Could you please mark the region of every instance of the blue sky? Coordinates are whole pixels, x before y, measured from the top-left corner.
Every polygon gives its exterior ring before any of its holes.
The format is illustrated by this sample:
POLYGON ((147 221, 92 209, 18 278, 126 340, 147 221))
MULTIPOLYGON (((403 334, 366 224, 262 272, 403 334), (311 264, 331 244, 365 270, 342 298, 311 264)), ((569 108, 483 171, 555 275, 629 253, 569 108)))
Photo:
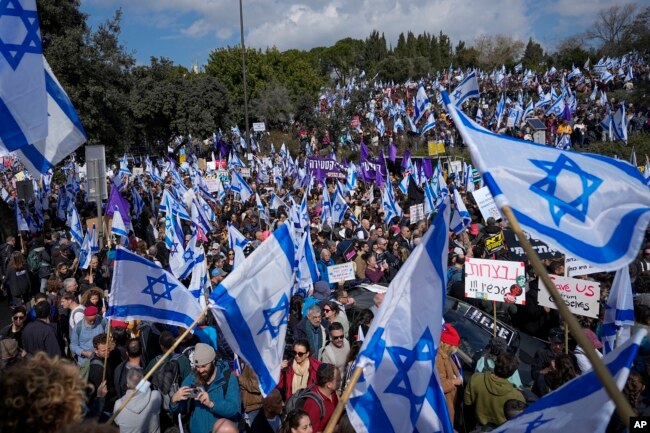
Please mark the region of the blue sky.
MULTIPOLYGON (((566 37, 585 30, 594 22, 598 11, 622 2, 607 0, 357 0, 243 0, 246 46, 258 48, 274 46, 282 50, 294 48, 309 49, 318 46, 328 46, 345 37, 365 39, 374 29, 385 33, 388 42, 394 45, 400 32, 413 31, 416 35, 424 31, 437 34, 441 30, 452 38, 454 45, 461 39, 470 43, 479 35, 503 33, 527 41, 531 36, 547 49, 552 49, 566 37)), ((139 64, 148 64, 151 56, 170 58, 176 63, 189 67, 195 62, 204 66, 211 50, 223 46, 239 44, 239 1, 233 0, 82 0, 82 10, 89 15, 89 24, 94 27, 113 15, 117 8, 122 7, 122 42, 128 50, 133 51, 139 64)), ((650 0, 636 2, 644 7, 650 4, 650 0)))

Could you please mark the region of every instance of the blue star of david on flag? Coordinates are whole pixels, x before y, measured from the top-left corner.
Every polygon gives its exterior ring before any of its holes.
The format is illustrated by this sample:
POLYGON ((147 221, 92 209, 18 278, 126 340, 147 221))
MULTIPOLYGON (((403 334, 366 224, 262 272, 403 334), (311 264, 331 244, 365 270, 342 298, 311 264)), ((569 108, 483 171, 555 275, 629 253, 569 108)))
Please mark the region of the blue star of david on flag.
POLYGON ((264 325, 257 334, 258 335, 266 331, 268 331, 274 339, 279 335, 281 326, 288 324, 289 302, 286 294, 283 294, 275 307, 268 309, 262 311, 264 318, 264 325))
POLYGON ((459 99, 462 95, 462 91, 460 90, 456 90, 453 95, 455 97, 453 98, 459 99))
POLYGON ((426 364, 418 364, 420 368, 424 367, 430 374, 435 370, 435 353, 433 340, 430 332, 427 327, 424 333, 412 349, 396 346, 389 346, 386 349, 397 369, 397 373, 384 393, 389 393, 401 395, 407 398, 410 402, 410 416, 411 420, 415 425, 423 402, 426 396, 426 387, 424 394, 416 394, 409 374, 416 363, 424 362, 426 364))
POLYGON ((178 250, 178 242, 173 242, 171 247, 170 249, 170 253, 173 254, 177 254, 178 250))
POLYGON ((192 249, 189 249, 185 251, 183 257, 186 262, 189 262, 194 260, 194 256, 193 251, 192 249))
POLYGON ((589 197, 596 191, 603 181, 598 177, 581 169, 579 165, 564 154, 560 154, 556 162, 536 160, 530 160, 534 165, 547 173, 547 177, 531 185, 530 190, 541 196, 549 202, 549 209, 552 215, 554 223, 559 227, 560 221, 565 214, 569 214, 584 223, 588 212, 589 202, 589 197), (559 177, 563 171, 575 174, 579 177, 582 188, 582 193, 569 201, 555 195, 559 177))
POLYGON ((168 281, 166 274, 162 274, 157 278, 147 276, 148 285, 142 290, 142 293, 150 295, 152 299, 152 303, 155 304, 162 299, 172 300, 171 295, 171 291, 177 287, 177 285, 168 281), (158 293, 155 291, 155 287, 157 284, 161 284, 164 286, 164 290, 162 293, 158 293))
POLYGON ((0 16, 7 17, 16 17, 8 19, 18 19, 24 28, 24 33, 22 41, 7 41, 0 34, 0 53, 6 60, 13 70, 16 70, 25 54, 29 53, 38 54, 42 54, 42 48, 39 33, 38 15, 36 10, 25 10, 22 6, 20 1, 16 0, 4 0, 0 2, 0 16))

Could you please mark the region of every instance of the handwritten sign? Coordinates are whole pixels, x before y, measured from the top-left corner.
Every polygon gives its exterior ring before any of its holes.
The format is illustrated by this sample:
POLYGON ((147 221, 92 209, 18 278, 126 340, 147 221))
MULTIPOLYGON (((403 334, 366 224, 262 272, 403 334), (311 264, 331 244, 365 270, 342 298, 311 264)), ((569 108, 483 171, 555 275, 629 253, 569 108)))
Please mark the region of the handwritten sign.
POLYGON ((356 278, 352 262, 348 262, 342 264, 330 266, 327 267, 328 277, 329 282, 337 282, 343 280, 347 281, 349 280, 353 280, 356 278))
POLYGON ((241 176, 246 178, 250 177, 251 169, 249 168, 241 168, 240 171, 241 176))
POLYGON ((254 122, 253 125, 253 130, 256 132, 262 132, 266 131, 265 124, 265 122, 254 122))
MULTIPOLYGON (((595 318, 597 318, 599 313, 600 284, 592 281, 560 276, 550 275, 550 277, 569 309, 573 314, 595 318)), ((546 287, 540 279, 539 284, 538 305, 558 309, 546 287)))
POLYGON ((488 255, 493 254, 503 249, 504 245, 504 237, 502 231, 486 238, 485 243, 486 252, 488 255))
POLYGON ((574 257, 569 256, 565 256, 565 276, 570 277, 592 274, 602 272, 602 270, 578 259, 574 257))
POLYGON ((489 187, 483 187, 477 190, 472 191, 473 196, 478 206, 482 216, 486 222, 489 217, 493 217, 496 221, 502 218, 502 217, 498 208, 488 188, 489 187))
POLYGON ((425 219, 424 210, 424 205, 422 204, 418 204, 416 205, 410 206, 410 223, 412 224, 425 219))
POLYGON ((524 263, 507 261, 478 259, 474 258, 466 258, 465 265, 465 297, 486 300, 491 300, 516 304, 525 304, 525 291, 526 283, 524 263))
POLYGON ((211 193, 213 193, 219 191, 219 183, 220 183, 219 179, 209 178, 204 177, 203 180, 205 182, 207 190, 211 193))

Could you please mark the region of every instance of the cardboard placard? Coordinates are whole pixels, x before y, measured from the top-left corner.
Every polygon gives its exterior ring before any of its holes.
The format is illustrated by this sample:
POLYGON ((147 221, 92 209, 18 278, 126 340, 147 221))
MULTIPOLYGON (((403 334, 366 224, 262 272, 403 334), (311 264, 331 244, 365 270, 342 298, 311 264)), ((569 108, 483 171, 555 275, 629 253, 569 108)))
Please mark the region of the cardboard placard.
POLYGON ((525 303, 525 291, 526 285, 525 266, 523 262, 518 262, 495 260, 490 260, 471 258, 466 258, 465 265, 465 297, 524 305, 525 303))
POLYGON ((132 172, 134 176, 143 175, 144 171, 142 167, 133 167, 132 170, 132 172))
MULTIPOLYGON (((599 313, 600 285, 598 282, 554 275, 549 275, 569 309, 573 314, 595 318, 597 318, 599 313)), ((541 279, 539 279, 538 288, 539 286, 538 305, 556 309, 558 309, 541 279)))
POLYGON ((478 206, 482 216, 485 222, 489 217, 493 217, 496 220, 503 219, 498 208, 487 186, 486 186, 471 192, 478 206))
POLYGON ((207 168, 207 163, 206 159, 202 158, 199 158, 198 161, 198 166, 200 170, 205 171, 207 168))
POLYGON ((440 154, 444 154, 445 152, 445 147, 444 142, 440 141, 436 141, 430 140, 432 141, 428 141, 428 155, 431 156, 436 156, 440 154))
POLYGON ((411 224, 412 224, 425 219, 424 209, 424 205, 422 204, 419 204, 411 206, 410 207, 409 213, 410 217, 409 219, 411 224))
POLYGON ((203 179, 206 185, 207 190, 211 193, 217 192, 219 188, 218 188, 220 181, 217 179, 204 177, 203 179))
POLYGON ((346 262, 346 263, 330 266, 327 267, 328 276, 328 280, 332 283, 343 280, 347 281, 356 279, 354 269, 352 262, 346 262))
POLYGON ((569 277, 573 277, 592 274, 602 272, 602 270, 574 257, 568 256, 565 255, 565 276, 569 277))

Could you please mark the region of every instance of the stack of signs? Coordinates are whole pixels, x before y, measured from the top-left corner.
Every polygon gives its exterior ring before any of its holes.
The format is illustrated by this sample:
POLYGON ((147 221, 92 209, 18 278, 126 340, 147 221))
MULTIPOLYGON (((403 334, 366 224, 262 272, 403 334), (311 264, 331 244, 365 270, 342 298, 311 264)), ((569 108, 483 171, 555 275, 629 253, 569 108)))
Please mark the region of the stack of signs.
POLYGON ((525 301, 526 278, 524 262, 516 262, 496 260, 490 260, 471 258, 466 258, 465 265, 465 297, 502 302, 524 305, 525 301))
MULTIPOLYGON (((570 311, 574 314, 588 317, 597 318, 599 313, 600 285, 596 282, 587 280, 551 275, 550 277, 570 311)), ((539 278, 539 284, 538 305, 558 309, 552 298, 548 290, 539 278)))

